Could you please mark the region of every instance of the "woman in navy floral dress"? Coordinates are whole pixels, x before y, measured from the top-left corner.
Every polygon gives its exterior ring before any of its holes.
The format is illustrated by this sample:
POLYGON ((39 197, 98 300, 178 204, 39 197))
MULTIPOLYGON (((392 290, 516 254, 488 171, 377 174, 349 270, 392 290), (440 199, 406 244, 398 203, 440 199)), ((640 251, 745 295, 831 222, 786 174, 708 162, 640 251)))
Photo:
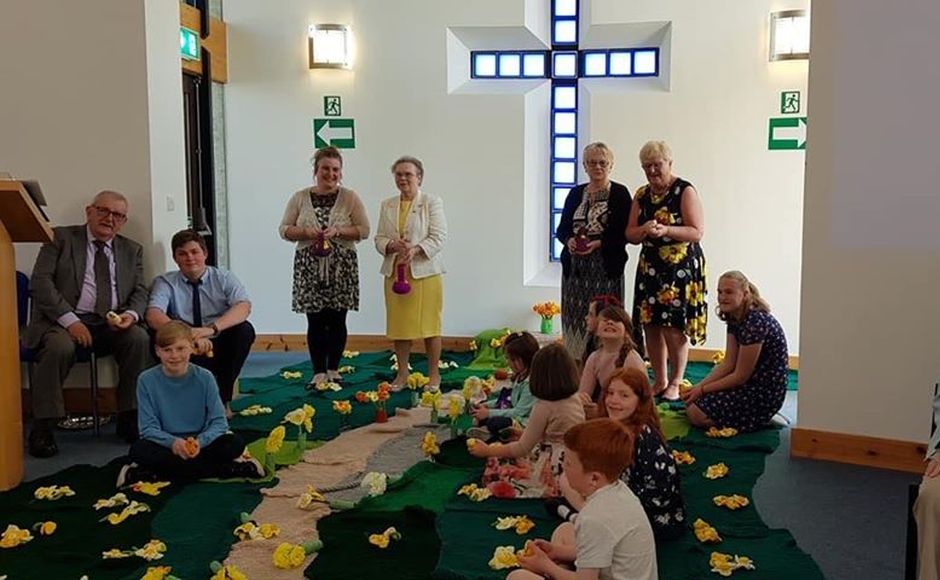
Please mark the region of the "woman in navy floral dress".
POLYGON ((726 356, 702 381, 682 396, 687 405, 687 417, 692 425, 700 427, 732 427, 743 432, 756 430, 766 425, 783 404, 788 383, 788 351, 785 335, 779 322, 771 315, 768 303, 760 297, 758 289, 740 271, 730 271, 720 276, 718 284, 718 314, 728 325, 726 356))

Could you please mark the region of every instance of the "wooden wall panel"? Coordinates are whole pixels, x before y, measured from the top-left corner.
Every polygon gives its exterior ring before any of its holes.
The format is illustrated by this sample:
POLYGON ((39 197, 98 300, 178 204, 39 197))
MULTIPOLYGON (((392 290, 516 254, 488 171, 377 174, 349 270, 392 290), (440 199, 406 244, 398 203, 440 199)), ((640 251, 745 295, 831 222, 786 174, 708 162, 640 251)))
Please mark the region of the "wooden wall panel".
MULTIPOLYGON (((221 83, 226 83, 228 79, 227 66, 227 28, 225 23, 215 18, 210 18, 210 33, 206 39, 201 39, 201 44, 210 52, 211 60, 212 80, 221 83)), ((180 22, 181 26, 194 30, 198 33, 200 29, 200 14, 199 10, 187 4, 180 3, 180 22)), ((202 75, 203 66, 201 61, 189 61, 181 58, 181 66, 183 70, 193 74, 202 75)))

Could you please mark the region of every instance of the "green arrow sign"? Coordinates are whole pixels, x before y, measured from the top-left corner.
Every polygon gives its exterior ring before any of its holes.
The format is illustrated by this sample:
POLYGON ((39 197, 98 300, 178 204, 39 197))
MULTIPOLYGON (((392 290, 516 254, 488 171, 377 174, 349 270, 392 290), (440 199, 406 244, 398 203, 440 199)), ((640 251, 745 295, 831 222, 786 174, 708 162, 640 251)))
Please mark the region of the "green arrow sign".
POLYGON ((181 26, 180 31, 180 54, 183 59, 196 61, 200 60, 200 44, 198 35, 195 31, 181 26))
POLYGON ((348 118, 315 118, 313 121, 314 147, 318 149, 324 147, 331 146, 342 149, 355 149, 355 136, 354 119, 348 118))
POLYGON ((778 117, 769 119, 769 127, 768 150, 801 150, 805 149, 806 143, 806 135, 807 117, 778 117), (783 138, 784 136, 797 138, 783 138))

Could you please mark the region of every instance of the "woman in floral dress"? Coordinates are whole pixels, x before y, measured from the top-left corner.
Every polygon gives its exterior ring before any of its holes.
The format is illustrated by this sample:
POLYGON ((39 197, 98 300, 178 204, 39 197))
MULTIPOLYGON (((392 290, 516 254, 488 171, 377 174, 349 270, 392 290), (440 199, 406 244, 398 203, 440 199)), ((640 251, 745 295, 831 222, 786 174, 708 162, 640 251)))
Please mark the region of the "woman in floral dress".
POLYGON ((655 377, 654 392, 669 400, 677 400, 688 358, 689 346, 705 342, 707 317, 705 257, 699 244, 704 231, 704 217, 699 195, 691 183, 672 174, 672 154, 667 144, 661 141, 651 141, 644 145, 639 155, 648 183, 636 192, 629 217, 626 233, 629 242, 642 244, 635 281, 633 320, 643 326, 646 348, 655 377))
POLYGON ((340 185, 342 177, 342 156, 335 147, 327 147, 317 151, 313 158, 315 185, 296 192, 289 200, 278 231, 283 239, 296 242, 293 275, 293 291, 292 310, 305 314, 308 323, 307 340, 314 375, 311 386, 327 381, 342 382, 338 367, 347 339, 346 315, 348 311, 359 309, 359 276, 356 243, 369 236, 370 226, 362 201, 354 191, 340 185))
POLYGON ((739 271, 728 271, 718 280, 718 316, 727 323, 726 357, 702 381, 683 395, 687 407, 687 417, 692 425, 705 428, 713 426, 734 428, 740 431, 753 431, 764 427, 780 409, 785 399, 788 381, 788 347, 782 327, 770 312, 770 306, 761 296, 756 286, 739 271))

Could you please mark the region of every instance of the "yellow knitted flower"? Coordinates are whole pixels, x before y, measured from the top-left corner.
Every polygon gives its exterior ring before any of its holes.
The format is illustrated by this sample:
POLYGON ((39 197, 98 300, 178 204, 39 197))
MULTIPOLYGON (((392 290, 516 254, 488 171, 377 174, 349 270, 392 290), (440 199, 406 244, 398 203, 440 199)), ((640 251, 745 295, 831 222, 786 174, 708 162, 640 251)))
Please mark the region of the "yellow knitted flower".
POLYGON ((266 452, 270 454, 276 453, 281 449, 286 433, 285 426, 281 425, 272 429, 266 441, 265 448, 266 452))
POLYGON ((127 496, 123 493, 118 493, 107 499, 101 499, 96 502, 93 507, 96 511, 105 508, 112 508, 121 505, 125 505, 129 503, 127 496))
POLYGON ((724 351, 717 351, 712 357, 712 359, 713 363, 717 365, 724 361, 726 355, 724 351))
POLYGON ((141 548, 135 550, 133 554, 146 560, 150 561, 160 559, 162 558, 167 549, 165 544, 159 540, 153 539, 146 544, 141 548))
POLYGON ((290 380, 299 379, 303 377, 303 373, 300 371, 283 371, 281 374, 282 378, 286 380, 290 380))
POLYGON ((468 344, 468 349, 471 351, 475 351, 478 349, 478 345, 474 339, 471 339, 468 344))
POLYGON ((258 529, 261 536, 265 539, 270 539, 278 536, 280 532, 279 526, 275 524, 271 523, 266 523, 260 525, 258 529))
POLYGON ((436 437, 434 433, 429 431, 425 433, 421 447, 423 454, 430 458, 440 453, 440 449, 437 443, 436 437))
POLYGON ((161 489, 170 485, 170 482, 137 482, 131 485, 131 489, 136 492, 152 496, 156 496, 160 494, 161 489))
POLYGON ((304 404, 302 408, 304 415, 303 427, 308 433, 312 432, 313 426, 312 420, 316 412, 315 408, 308 404, 304 404))
POLYGON ((430 379, 422 373, 418 372, 414 372, 409 375, 407 381, 407 386, 413 390, 421 388, 430 383, 430 379))
POLYGON ((311 485, 307 485, 307 491, 300 495, 298 500, 297 507, 301 509, 309 509, 313 503, 326 503, 326 498, 311 485))
POLYGON ((341 374, 349 374, 355 372, 355 367, 349 365, 345 365, 338 368, 337 372, 341 374))
POLYGON ((722 539, 715 528, 700 518, 694 522, 693 526, 695 535, 698 540, 703 543, 714 543, 721 542, 722 539))
POLYGON ((679 464, 691 465, 696 461, 695 457, 691 455, 691 453, 687 451, 672 450, 672 456, 676 463, 679 464))
POLYGON ((150 511, 150 507, 146 504, 135 501, 132 500, 120 513, 112 513, 107 516, 102 521, 107 520, 112 525, 117 525, 121 523, 131 516, 150 511))
POLYGON ((306 556, 304 548, 299 545, 287 543, 283 543, 278 546, 273 555, 273 562, 275 567, 282 569, 291 569, 296 568, 302 565, 306 556))
POLYGON ((239 415, 244 416, 253 416, 265 414, 271 414, 274 410, 270 407, 266 407, 258 404, 254 404, 238 412, 239 415))
POLYGON ((228 565, 223 567, 221 566, 217 569, 214 575, 209 580, 248 580, 248 577, 233 565, 228 565))
POLYGON ((448 407, 448 414, 452 421, 458 419, 462 415, 465 404, 463 400, 455 396, 451 396, 449 400, 448 407))
POLYGON ((709 479, 716 479, 721 478, 727 475, 730 469, 722 462, 717 464, 709 466, 703 476, 709 479))
POLYGON ((170 575, 172 568, 168 566, 160 566, 158 567, 148 567, 146 573, 141 578, 141 580, 167 580, 174 577, 170 575))
POLYGON ((731 555, 718 552, 712 552, 710 558, 709 564, 711 567, 711 571, 719 574, 725 577, 730 577, 735 570, 740 569, 755 570, 754 562, 749 558, 745 556, 731 555))
POLYGON ((749 505, 749 500, 747 497, 736 494, 730 496, 720 495, 714 497, 713 502, 716 506, 723 507, 733 511, 749 505))
POLYGON ((462 486, 458 491, 458 495, 466 495, 471 501, 480 502, 492 497, 492 493, 487 487, 480 487, 474 483, 473 483, 462 486))
POLYGON ((438 391, 426 391, 422 393, 420 401, 420 406, 424 407, 428 407, 432 409, 439 409, 440 405, 441 397, 441 393, 438 391))
POLYGON ((287 422, 297 426, 301 426, 305 419, 305 414, 303 408, 299 408, 293 410, 286 414, 282 422, 287 422))
POLYGON ((102 552, 102 559, 119 559, 128 558, 132 556, 133 554, 129 552, 126 552, 116 548, 115 548, 102 552))
POLYGON ((380 534, 371 534, 368 539, 369 543, 383 549, 387 548, 391 540, 401 540, 401 534, 394 527, 390 527, 380 534))
POLYGON ((519 567, 519 565, 515 548, 512 546, 500 546, 495 549, 493 556, 489 562, 489 567, 494 570, 500 570, 519 567))
POLYGON ((10 523, 0 538, 0 548, 13 548, 31 541, 34 538, 29 530, 22 529, 10 523))
POLYGON ((706 431, 705 436, 712 438, 728 438, 733 437, 738 434, 737 429, 729 427, 722 428, 720 429, 713 426, 706 431))
POLYGON ((41 500, 57 500, 63 497, 75 496, 75 492, 68 486, 63 486, 51 485, 53 486, 41 487, 35 490, 34 497, 41 500))
POLYGON ((476 438, 470 438, 466 439, 466 445, 468 449, 472 449, 475 445, 481 442, 481 440, 476 438))
POLYGON ((45 521, 38 524, 38 530, 40 535, 45 536, 49 536, 53 534, 56 530, 57 526, 56 522, 52 521, 45 521))
POLYGON ((344 350, 342 354, 343 359, 344 358, 354 358, 360 355, 360 351, 344 350))
POLYGON ((338 401, 333 401, 332 406, 334 411, 342 415, 349 415, 352 411, 352 406, 349 400, 344 400, 340 401, 336 400, 338 401))

